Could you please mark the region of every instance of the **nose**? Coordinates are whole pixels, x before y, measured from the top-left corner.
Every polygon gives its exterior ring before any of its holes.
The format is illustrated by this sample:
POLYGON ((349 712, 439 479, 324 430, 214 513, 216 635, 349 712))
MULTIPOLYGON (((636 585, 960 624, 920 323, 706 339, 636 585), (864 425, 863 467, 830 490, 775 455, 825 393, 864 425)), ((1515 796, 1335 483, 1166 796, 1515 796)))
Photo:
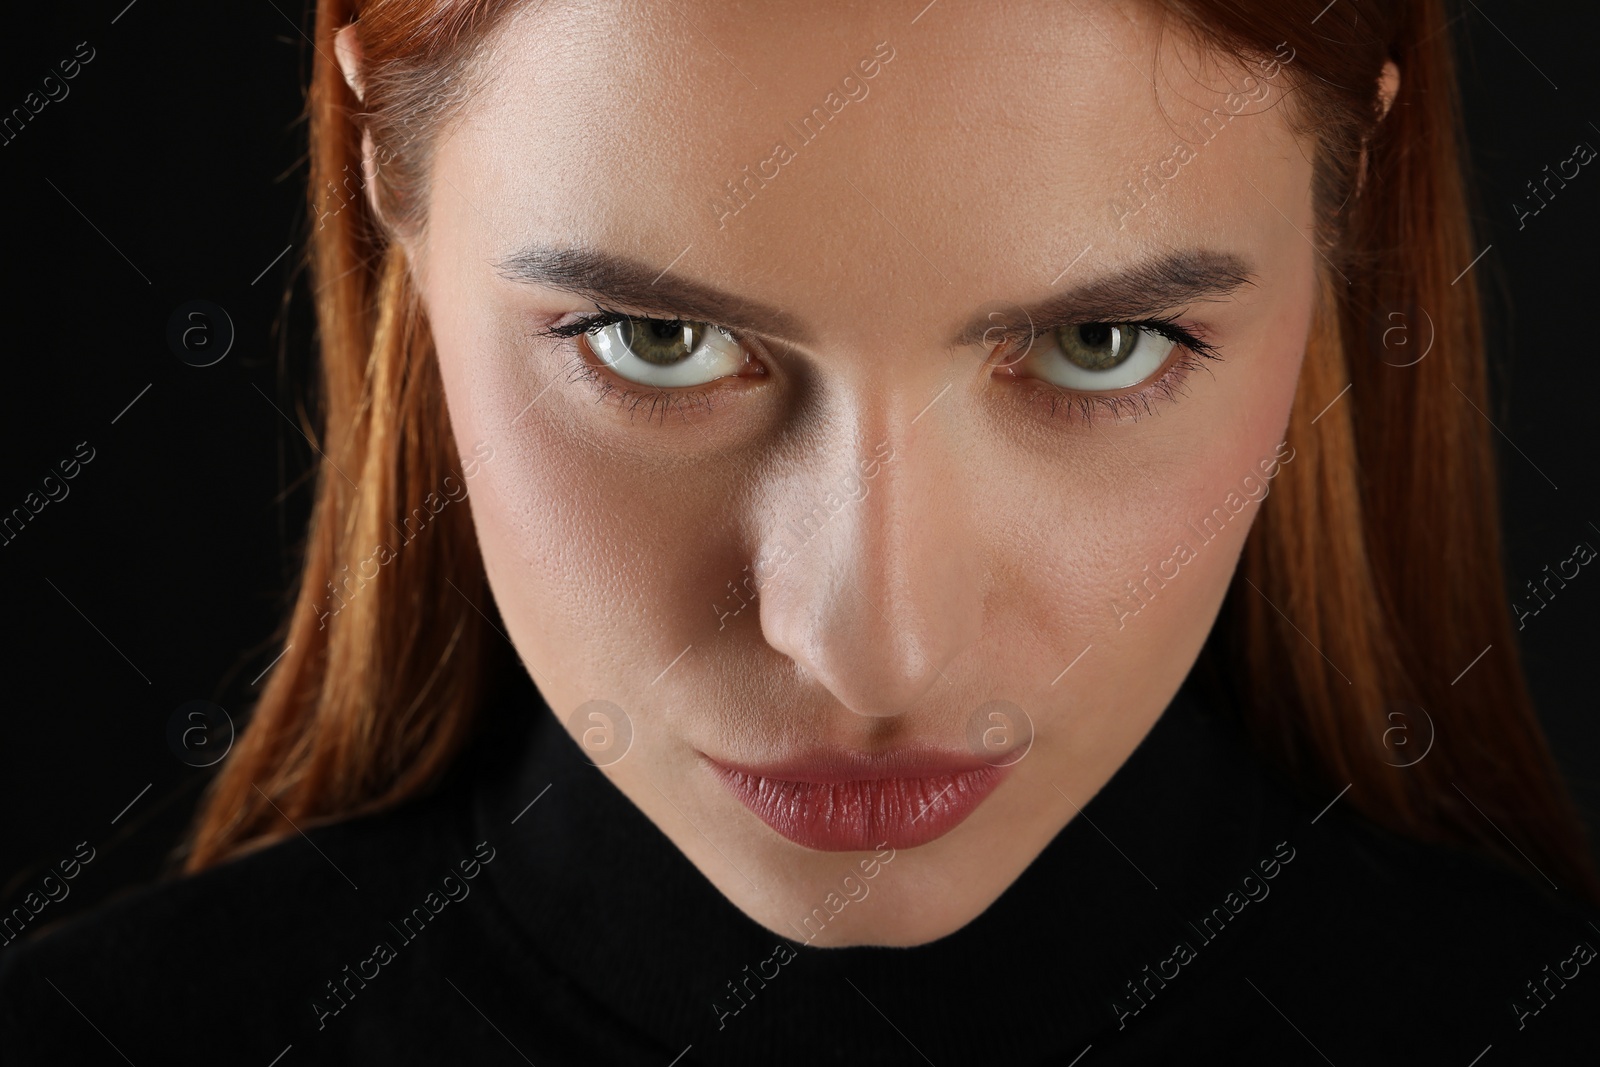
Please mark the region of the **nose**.
POLYGON ((866 717, 894 716, 913 710, 935 687, 953 683, 946 673, 953 660, 978 640, 982 626, 984 570, 978 553, 970 504, 962 490, 977 473, 966 469, 953 447, 926 426, 853 434, 855 443, 812 468, 773 503, 761 541, 767 564, 787 558, 761 590, 760 622, 766 642, 792 659, 851 711, 866 717))

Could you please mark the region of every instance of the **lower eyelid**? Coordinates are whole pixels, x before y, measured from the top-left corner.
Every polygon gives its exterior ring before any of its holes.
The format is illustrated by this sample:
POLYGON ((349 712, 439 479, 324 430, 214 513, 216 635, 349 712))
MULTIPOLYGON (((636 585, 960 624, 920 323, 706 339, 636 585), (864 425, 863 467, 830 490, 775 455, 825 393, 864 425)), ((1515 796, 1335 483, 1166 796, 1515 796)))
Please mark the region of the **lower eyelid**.
POLYGON ((1130 416, 1135 420, 1158 413, 1159 404, 1175 402, 1184 394, 1183 387, 1191 374, 1205 366, 1203 360, 1193 352, 1181 347, 1176 350, 1179 354, 1154 378, 1139 386, 1128 389, 1101 393, 1071 390, 1040 379, 1016 377, 1012 380, 1028 390, 1025 402, 1046 404, 1050 414, 1088 425, 1093 425, 1093 413, 1097 408, 1118 419, 1130 416))
MULTIPOLYGON (((1157 376, 1137 387, 1103 393, 1071 390, 1043 380, 1016 376, 1012 380, 1028 388, 1028 401, 1048 404, 1052 416, 1060 415, 1064 406, 1069 412, 1062 416, 1089 426, 1092 422, 1092 411, 1099 408, 1118 418, 1130 416, 1135 420, 1156 413, 1159 404, 1176 401, 1183 393, 1182 387, 1194 371, 1205 368, 1205 361, 1222 357, 1211 353, 1198 354, 1179 343, 1174 350, 1177 354, 1157 376)), ((585 335, 564 340, 559 346, 568 350, 568 381, 584 380, 597 392, 596 402, 611 404, 633 417, 644 407, 648 418, 661 417, 663 423, 669 413, 687 417, 695 410, 711 411, 710 390, 704 387, 659 388, 625 381, 585 355, 585 335)))
POLYGON ((622 380, 589 360, 578 347, 579 339, 575 338, 568 342, 567 378, 569 382, 584 381, 596 394, 595 401, 628 413, 630 418, 636 418, 642 410, 648 420, 659 417, 664 423, 670 413, 686 418, 697 410, 709 411, 711 407, 708 391, 689 387, 670 389, 640 385, 622 380))

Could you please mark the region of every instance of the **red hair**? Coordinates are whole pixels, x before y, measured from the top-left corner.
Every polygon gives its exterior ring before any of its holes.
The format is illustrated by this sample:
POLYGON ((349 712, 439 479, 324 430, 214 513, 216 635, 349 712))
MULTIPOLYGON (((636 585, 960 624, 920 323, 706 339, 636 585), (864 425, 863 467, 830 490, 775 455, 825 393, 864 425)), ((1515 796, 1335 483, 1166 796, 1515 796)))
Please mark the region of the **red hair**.
MULTIPOLYGON (((1331 798, 1348 784, 1346 801, 1376 823, 1419 840, 1454 843, 1519 863, 1501 833, 1544 872, 1596 899, 1596 881, 1580 825, 1545 745, 1521 672, 1503 584, 1491 440, 1473 406, 1487 407, 1485 357, 1474 278, 1457 276, 1475 255, 1462 174, 1458 95, 1443 0, 1371 0, 1356 7, 1313 0, 1165 2, 1176 27, 1243 61, 1292 48, 1293 122, 1313 139, 1316 237, 1326 265, 1288 433, 1296 465, 1263 505, 1197 674, 1237 711, 1258 747, 1314 796, 1331 798), (1397 768, 1381 746, 1399 701, 1427 709, 1434 744, 1425 759, 1397 768), (1429 317, 1436 334, 1429 357, 1404 368, 1385 360, 1381 332, 1395 314, 1429 317), (1379 74, 1392 59, 1402 76, 1386 117, 1379 103, 1379 74), (1454 680, 1489 645, 1462 685, 1454 680), (1349 384, 1342 402, 1319 410, 1349 384)), ((428 789, 466 742, 502 650, 479 611, 489 595, 467 506, 450 508, 330 619, 328 593, 458 468, 430 332, 394 233, 422 226, 431 138, 471 92, 471 63, 487 36, 518 4, 510 0, 320 0, 309 94, 311 245, 321 349, 322 462, 298 595, 286 624, 285 651, 234 750, 211 785, 191 837, 186 869, 195 871, 303 826, 387 807, 428 789), (363 98, 358 101, 333 60, 335 33, 359 19, 363 98), (362 132, 374 142, 378 213, 337 191, 362 171, 362 132)))

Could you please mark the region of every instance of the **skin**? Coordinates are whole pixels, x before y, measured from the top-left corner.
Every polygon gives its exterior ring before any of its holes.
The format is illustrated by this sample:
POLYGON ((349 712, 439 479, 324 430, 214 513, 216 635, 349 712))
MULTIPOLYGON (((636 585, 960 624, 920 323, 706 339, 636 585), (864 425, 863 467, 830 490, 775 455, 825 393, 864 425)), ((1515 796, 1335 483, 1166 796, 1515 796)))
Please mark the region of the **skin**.
MULTIPOLYGON (((756 921, 787 938, 870 853, 813 851, 785 840, 734 799, 696 754, 762 763, 824 744, 868 752, 914 743, 962 753, 974 709, 1000 698, 1027 710, 1036 740, 999 789, 952 833, 896 855, 812 943, 916 945, 953 933, 990 905, 1126 760, 1177 691, 1211 628, 1258 504, 1250 503, 1208 544, 1189 529, 1279 452, 1299 374, 1316 276, 1308 145, 1290 131, 1283 74, 1122 225, 1112 204, 1251 72, 1187 46, 1141 5, 937 5, 912 22, 918 6, 814 4, 801 13, 688 0, 648 11, 615 2, 526 10, 495 32, 496 47, 472 74, 478 89, 434 157, 425 231, 404 238, 437 344, 453 430, 463 456, 487 439, 497 452, 471 484, 472 511, 488 575, 512 642, 557 716, 604 698, 628 715, 633 745, 603 771, 731 902, 756 921), (1165 308, 1220 351, 1139 417, 1046 404, 1027 364, 997 368, 989 344, 950 342, 978 314, 1035 302, 1167 254, 1198 249, 1240 257, 1254 278, 1226 297, 1165 308), (628 407, 570 372, 575 345, 536 332, 594 309, 587 298, 504 276, 498 265, 523 246, 601 249, 785 312, 806 340, 742 336, 765 374, 722 379, 686 408, 628 407), (723 226, 708 204, 788 128, 885 40, 895 55, 833 121, 723 226), (728 587, 833 492, 845 502, 736 615, 728 587), (1198 553, 1134 615, 1127 587, 1182 541, 1198 553), (873 477, 851 483, 863 459, 889 450, 873 477)), ((671 306, 622 308, 670 318, 671 306)))

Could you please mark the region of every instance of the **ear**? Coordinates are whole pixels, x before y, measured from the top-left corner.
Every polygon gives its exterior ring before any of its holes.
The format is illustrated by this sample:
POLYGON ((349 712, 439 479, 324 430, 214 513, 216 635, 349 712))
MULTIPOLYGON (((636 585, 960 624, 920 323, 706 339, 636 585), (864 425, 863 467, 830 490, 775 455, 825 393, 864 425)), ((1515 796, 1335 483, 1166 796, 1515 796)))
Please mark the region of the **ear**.
POLYGON ((361 69, 364 59, 358 34, 356 23, 350 23, 335 33, 334 48, 336 58, 347 84, 359 100, 364 100, 361 77, 361 69))
MULTIPOLYGON (((364 103, 364 89, 363 70, 365 58, 358 32, 358 24, 353 22, 338 30, 334 38, 335 55, 346 83, 359 101, 364 103)), ((362 184, 372 217, 387 230, 378 204, 376 194, 377 166, 374 143, 369 129, 363 124, 361 151, 362 184)))
MULTIPOLYGON (((1391 60, 1387 60, 1379 75, 1377 87, 1378 91, 1379 121, 1383 122, 1392 107, 1400 86, 1400 75, 1397 65, 1391 60)), ((1365 142, 1362 147, 1358 166, 1355 196, 1359 196, 1365 188, 1368 167, 1369 149, 1365 142)))
POLYGON ((1380 120, 1386 116, 1392 106, 1400 85, 1400 73, 1397 66, 1392 60, 1387 60, 1381 72, 1378 81, 1378 94, 1380 110, 1380 120))

